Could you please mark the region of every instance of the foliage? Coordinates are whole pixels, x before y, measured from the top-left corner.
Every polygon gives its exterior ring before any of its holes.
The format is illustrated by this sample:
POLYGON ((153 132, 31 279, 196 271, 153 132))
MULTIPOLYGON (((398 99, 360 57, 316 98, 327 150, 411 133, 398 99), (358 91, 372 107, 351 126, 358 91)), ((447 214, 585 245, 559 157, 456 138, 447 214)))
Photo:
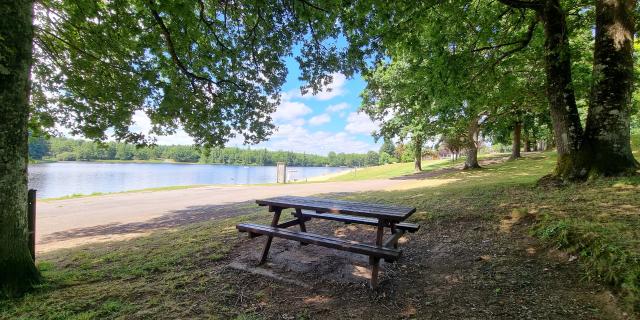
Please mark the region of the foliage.
POLYGON ((106 140, 109 129, 117 140, 139 143, 151 142, 146 132, 136 132, 133 127, 133 114, 146 114, 151 120, 153 134, 167 134, 181 128, 194 138, 197 144, 207 146, 222 146, 230 137, 241 136, 248 144, 262 141, 273 131, 271 116, 279 102, 279 92, 288 72, 283 58, 292 55, 293 45, 301 45, 306 56, 322 55, 325 48, 308 36, 316 32, 329 37, 335 33, 335 26, 324 18, 329 13, 306 1, 271 2, 248 0, 230 2, 188 1, 167 2, 151 0, 97 2, 89 1, 36 1, 34 23, 37 27, 35 32, 31 124, 35 133, 58 124, 71 129, 72 133, 96 140, 106 140))
MULTIPOLYGON (((177 162, 254 165, 274 165, 278 162, 284 162, 292 166, 342 166, 357 167, 378 165, 380 160, 378 153, 371 151, 365 154, 350 154, 330 152, 327 156, 283 151, 271 151, 264 149, 242 149, 233 147, 225 148, 200 149, 194 146, 178 145, 167 146, 163 145, 140 147, 120 142, 111 142, 99 144, 90 141, 61 138, 51 138, 47 140, 36 140, 47 146, 47 152, 43 156, 62 161, 91 160, 115 160, 130 161, 171 160, 177 162)), ((33 157, 40 154, 29 154, 33 157)), ((33 148, 34 152, 40 149, 33 148)))
POLYGON ((391 139, 385 137, 384 139, 383 137, 383 143, 381 147, 380 148, 379 152, 382 154, 382 153, 386 153, 388 155, 394 155, 395 153, 395 146, 391 140, 391 139))
POLYGON ((39 137, 35 137, 31 135, 29 137, 28 143, 29 155, 31 159, 41 160, 43 157, 49 153, 49 145, 45 138, 39 137))

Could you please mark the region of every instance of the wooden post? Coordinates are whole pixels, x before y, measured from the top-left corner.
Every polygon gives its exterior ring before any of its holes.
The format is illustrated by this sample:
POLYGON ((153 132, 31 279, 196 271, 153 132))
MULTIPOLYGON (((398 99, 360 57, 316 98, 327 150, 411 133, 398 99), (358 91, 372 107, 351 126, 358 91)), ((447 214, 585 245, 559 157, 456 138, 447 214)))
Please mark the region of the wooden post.
MULTIPOLYGON (((380 258, 370 258, 370 262, 372 266, 372 274, 371 278, 370 285, 372 289, 376 289, 378 285, 378 277, 380 261, 380 258)), ((384 221, 379 219, 378 221, 376 237, 376 246, 382 246, 383 242, 384 228, 384 221)))
MULTIPOLYGON (((266 261, 270 247, 272 242, 273 236, 268 236, 267 239, 265 246, 263 250, 262 256, 260 261, 259 264, 263 264, 266 261)), ((277 207, 273 207, 274 214, 271 225, 273 227, 277 227, 278 222, 282 211, 284 209, 277 207)))
POLYGON ((29 189, 28 192, 28 203, 27 201, 28 207, 28 238, 29 236, 28 243, 29 247, 32 258, 35 262, 35 246, 36 224, 36 191, 38 190, 33 189, 29 189))
POLYGON ((286 178, 287 173, 286 170, 287 170, 285 162, 278 162, 277 165, 277 183, 286 183, 287 177, 286 178))

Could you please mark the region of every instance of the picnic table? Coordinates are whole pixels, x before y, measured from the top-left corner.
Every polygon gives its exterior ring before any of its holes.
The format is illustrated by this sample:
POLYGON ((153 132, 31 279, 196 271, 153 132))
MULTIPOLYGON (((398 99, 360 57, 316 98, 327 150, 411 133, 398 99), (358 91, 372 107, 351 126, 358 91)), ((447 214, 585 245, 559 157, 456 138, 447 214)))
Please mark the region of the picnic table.
POLYGON ((372 288, 376 288, 378 284, 378 276, 380 260, 394 261, 400 258, 402 251, 398 249, 398 240, 407 232, 416 232, 420 225, 403 222, 415 212, 415 208, 399 206, 348 201, 312 197, 282 196, 255 201, 259 206, 268 206, 269 212, 273 212, 273 218, 270 226, 247 223, 241 223, 236 226, 240 232, 247 232, 251 238, 262 236, 268 236, 259 264, 264 263, 268 256, 273 237, 277 237, 297 241, 304 245, 311 244, 367 255, 372 268, 372 272, 370 284, 372 288), (376 226, 375 245, 307 232, 305 223, 312 219, 322 219, 343 222, 349 224, 359 224, 376 226), (292 213, 294 219, 280 224, 281 213, 286 209, 295 209, 292 213), (383 240, 386 227, 390 230, 390 235, 387 240, 383 240), (287 230, 293 226, 298 226, 300 231, 287 230))

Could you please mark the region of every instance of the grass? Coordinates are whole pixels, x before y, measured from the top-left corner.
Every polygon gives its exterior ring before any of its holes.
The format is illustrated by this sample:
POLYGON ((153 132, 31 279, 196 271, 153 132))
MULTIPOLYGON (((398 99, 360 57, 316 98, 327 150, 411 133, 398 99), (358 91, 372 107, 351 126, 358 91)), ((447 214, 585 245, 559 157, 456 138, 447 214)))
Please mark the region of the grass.
POLYGON ((177 231, 164 231, 133 240, 107 244, 94 247, 60 251, 46 261, 39 262, 38 266, 45 280, 35 291, 17 300, 0 300, 0 319, 98 319, 123 317, 156 318, 161 315, 169 315, 173 318, 187 318, 195 295, 201 297, 200 310, 209 314, 219 314, 227 310, 219 308, 230 293, 219 274, 215 273, 221 259, 230 251, 237 235, 234 225, 247 220, 259 221, 265 217, 256 217, 254 206, 237 208, 247 214, 238 217, 184 227, 177 231), (212 294, 212 289, 221 291, 212 294))
POLYGON ((46 159, 29 159, 29 164, 33 164, 48 163, 52 163, 57 162, 56 160, 46 159))
MULTIPOLYGON (((39 265, 45 280, 35 291, 20 299, 0 300, 0 318, 31 319, 155 318, 169 315, 173 318, 186 318, 207 314, 215 318, 262 319, 257 310, 242 310, 234 302, 241 293, 236 292, 223 268, 238 239, 234 224, 243 221, 267 223, 270 216, 252 204, 237 204, 234 209, 244 214, 237 217, 194 224, 169 230, 161 230, 144 237, 59 251, 48 254, 39 265)), ((577 256, 584 278, 609 285, 629 311, 640 311, 640 195, 640 177, 609 178, 561 187, 537 186, 536 182, 554 169, 555 153, 530 154, 525 159, 490 165, 481 170, 451 172, 425 181, 409 189, 352 194, 344 198, 360 201, 402 204, 418 208, 411 220, 423 223, 436 223, 461 219, 479 219, 494 223, 498 231, 505 216, 526 217, 534 222, 532 229, 514 228, 509 232, 529 232, 540 239, 542 244, 577 256)), ((373 168, 365 174, 371 177, 381 177, 391 173, 403 174, 411 164, 399 164, 392 167, 373 168)), ((261 293, 266 301, 279 301, 278 291, 261 293)), ((429 163, 425 168, 447 165, 440 163, 429 163)))
POLYGON ((176 185, 178 186, 173 186, 157 187, 141 189, 123 191, 119 192, 96 192, 89 194, 80 194, 78 193, 60 197, 47 198, 39 199, 39 201, 51 201, 72 199, 79 198, 99 196, 114 194, 131 193, 148 192, 163 191, 178 190, 194 188, 202 187, 208 185, 176 185))
MULTIPOLYGON (((328 179, 322 179, 323 182, 352 181, 360 180, 387 179, 402 176, 414 173, 414 162, 407 162, 405 163, 396 163, 377 166, 367 167, 360 169, 348 171, 342 174, 331 175, 328 179)), ((461 158, 454 161, 446 159, 432 160, 426 160, 422 162, 422 171, 426 172, 449 167, 460 164, 465 160, 461 158)), ((484 159, 496 157, 502 157, 506 154, 484 154, 477 157, 480 159, 484 159)))
MULTIPOLYGON (((369 167, 367 167, 360 169, 348 171, 343 174, 333 176, 326 180, 322 180, 327 182, 346 181, 382 179, 386 179, 410 174, 414 172, 414 162, 409 162, 407 163, 398 163, 369 167)), ((460 160, 453 162, 450 160, 429 160, 423 162, 423 171, 430 171, 450 166, 456 163, 460 163, 460 160)))

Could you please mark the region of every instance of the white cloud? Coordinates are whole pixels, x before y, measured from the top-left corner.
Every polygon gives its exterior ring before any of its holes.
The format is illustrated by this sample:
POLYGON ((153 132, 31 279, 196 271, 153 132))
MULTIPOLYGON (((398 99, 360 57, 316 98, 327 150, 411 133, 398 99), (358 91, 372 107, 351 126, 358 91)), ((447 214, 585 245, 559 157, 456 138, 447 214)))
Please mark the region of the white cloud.
POLYGON ((354 134, 370 134, 374 131, 379 130, 379 124, 372 121, 366 114, 357 112, 350 112, 347 118, 347 123, 345 127, 345 131, 354 134))
POLYGON ((178 129, 175 133, 169 136, 157 136, 157 144, 164 145, 190 145, 194 144, 194 139, 187 134, 184 130, 178 129))
POLYGON ((304 104, 304 103, 285 100, 278 106, 276 112, 272 113, 273 120, 279 123, 284 123, 294 121, 307 114, 313 110, 304 104))
POLYGON ((149 117, 142 111, 138 110, 132 115, 133 124, 129 129, 134 132, 139 132, 156 138, 156 143, 162 145, 190 145, 194 144, 194 139, 188 135, 185 131, 181 129, 177 129, 175 133, 171 135, 167 136, 162 136, 150 135, 150 131, 152 127, 151 121, 149 117))
POLYGON ((303 127, 286 124, 280 126, 275 134, 266 142, 261 143, 253 148, 266 148, 272 150, 284 150, 314 154, 326 155, 329 151, 351 153, 365 153, 371 150, 378 150, 379 146, 356 139, 351 135, 345 132, 310 131, 303 127))
POLYGON ((349 108, 349 106, 347 103, 343 102, 341 103, 330 105, 326 108, 326 111, 332 113, 341 111, 349 108))
POLYGON ((309 124, 314 126, 321 125, 327 123, 331 121, 331 117, 327 114, 325 113, 313 117, 309 119, 309 124))
MULTIPOLYGON (((346 83, 346 76, 340 73, 333 73, 332 76, 333 77, 332 82, 322 89, 321 91, 314 95, 310 92, 309 92, 301 97, 306 98, 311 98, 323 101, 329 100, 342 95, 345 94, 346 91, 344 87, 346 83)), ((291 91, 288 94, 290 97, 291 91)), ((300 95, 298 90, 298 96, 300 95)))

